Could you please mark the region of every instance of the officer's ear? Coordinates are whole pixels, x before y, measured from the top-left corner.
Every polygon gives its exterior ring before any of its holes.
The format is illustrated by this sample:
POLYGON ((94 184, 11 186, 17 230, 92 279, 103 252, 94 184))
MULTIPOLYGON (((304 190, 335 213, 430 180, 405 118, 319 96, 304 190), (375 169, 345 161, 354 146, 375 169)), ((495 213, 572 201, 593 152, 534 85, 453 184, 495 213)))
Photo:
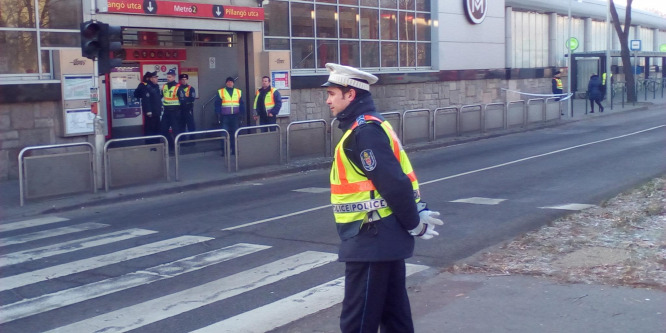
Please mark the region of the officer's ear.
POLYGON ((357 94, 356 90, 352 88, 347 91, 349 92, 343 92, 344 95, 351 101, 353 101, 355 98, 357 94))

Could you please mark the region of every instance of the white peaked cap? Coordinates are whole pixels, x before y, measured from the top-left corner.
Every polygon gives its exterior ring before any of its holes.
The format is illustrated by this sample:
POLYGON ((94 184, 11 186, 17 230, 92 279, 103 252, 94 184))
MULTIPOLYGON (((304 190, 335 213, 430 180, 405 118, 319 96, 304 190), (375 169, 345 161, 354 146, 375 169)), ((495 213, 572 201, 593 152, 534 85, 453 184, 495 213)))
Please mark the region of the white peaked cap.
POLYGON ((333 63, 327 63, 325 66, 330 73, 328 81, 321 86, 329 86, 336 85, 345 87, 350 86, 368 91, 370 90, 370 85, 376 83, 379 79, 374 75, 349 66, 346 66, 333 63))

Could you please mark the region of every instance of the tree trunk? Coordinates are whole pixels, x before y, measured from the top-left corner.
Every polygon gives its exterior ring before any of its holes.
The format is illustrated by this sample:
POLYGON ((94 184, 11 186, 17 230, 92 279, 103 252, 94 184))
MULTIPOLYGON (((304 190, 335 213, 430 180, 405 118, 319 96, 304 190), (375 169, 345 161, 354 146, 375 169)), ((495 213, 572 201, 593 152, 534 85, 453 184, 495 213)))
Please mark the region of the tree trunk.
POLYGON ((632 102, 637 101, 635 82, 634 71, 631 65, 631 60, 629 46, 629 33, 631 25, 631 7, 633 0, 627 0, 626 10, 625 15, 624 30, 622 29, 622 25, 619 19, 615 5, 614 0, 610 0, 610 5, 611 9, 610 11, 613 21, 613 25, 618 36, 621 48, 621 56, 623 68, 623 72, 625 75, 625 83, 627 91, 627 101, 632 102))

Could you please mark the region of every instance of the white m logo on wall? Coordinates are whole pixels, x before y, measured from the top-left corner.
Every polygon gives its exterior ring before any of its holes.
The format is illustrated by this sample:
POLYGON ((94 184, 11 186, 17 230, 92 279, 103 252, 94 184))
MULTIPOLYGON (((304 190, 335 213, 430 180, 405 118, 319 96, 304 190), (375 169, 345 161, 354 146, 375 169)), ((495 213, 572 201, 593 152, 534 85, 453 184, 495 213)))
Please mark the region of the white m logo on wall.
POLYGON ((463 0, 463 3, 467 17, 470 22, 474 24, 479 24, 485 19, 487 11, 487 0, 463 0))

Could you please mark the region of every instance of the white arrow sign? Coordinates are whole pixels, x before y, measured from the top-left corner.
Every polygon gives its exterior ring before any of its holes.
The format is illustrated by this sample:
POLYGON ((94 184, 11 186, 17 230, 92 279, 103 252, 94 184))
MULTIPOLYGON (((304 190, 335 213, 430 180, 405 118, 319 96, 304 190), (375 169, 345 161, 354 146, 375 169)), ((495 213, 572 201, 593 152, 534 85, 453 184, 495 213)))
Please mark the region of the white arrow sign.
POLYGON ((221 14, 220 7, 217 7, 216 10, 217 17, 218 16, 222 15, 221 14))
POLYGON ((147 9, 151 12, 153 11, 154 7, 152 5, 152 1, 151 3, 149 0, 147 9))

